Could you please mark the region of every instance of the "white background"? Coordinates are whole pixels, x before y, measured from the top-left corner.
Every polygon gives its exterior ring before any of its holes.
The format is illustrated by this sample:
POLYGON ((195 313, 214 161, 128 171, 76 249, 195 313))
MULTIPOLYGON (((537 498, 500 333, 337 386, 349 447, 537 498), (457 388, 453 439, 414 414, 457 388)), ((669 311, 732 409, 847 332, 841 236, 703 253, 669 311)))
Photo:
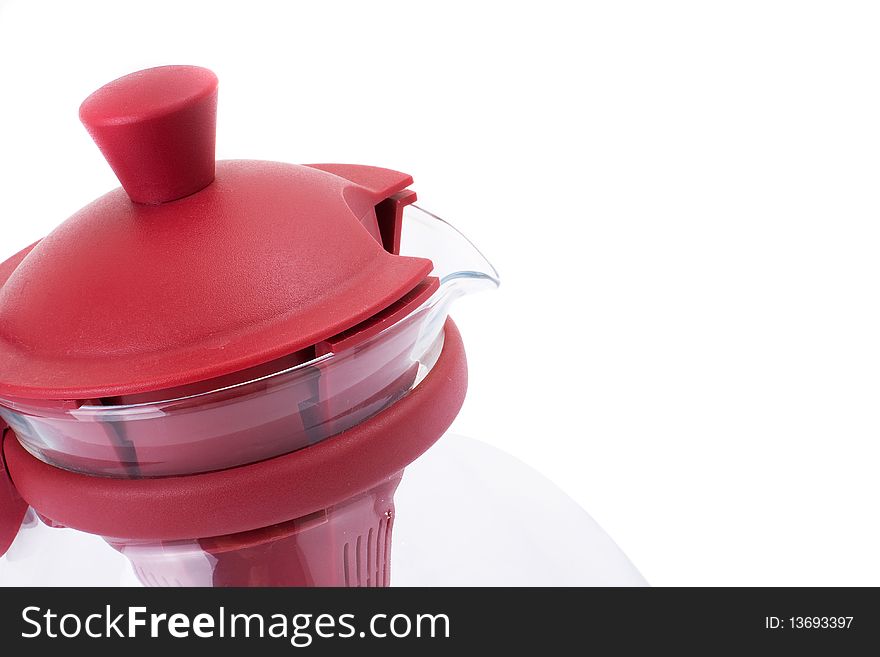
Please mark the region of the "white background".
MULTIPOLYGON (((211 2, 0 2, 0 251, 10 256, 117 182, 76 118, 79 101, 103 83, 141 67, 190 62, 213 68, 222 82, 217 156, 374 164, 412 173, 423 205, 453 222, 479 245, 503 275, 502 290, 465 300, 455 312, 469 349, 472 385, 455 429, 504 448, 543 471, 589 511, 654 585, 880 585, 877 472, 880 386, 880 15, 871 3, 762 2, 464 3, 211 2)), ((545 528, 565 538, 566 526, 545 528)))

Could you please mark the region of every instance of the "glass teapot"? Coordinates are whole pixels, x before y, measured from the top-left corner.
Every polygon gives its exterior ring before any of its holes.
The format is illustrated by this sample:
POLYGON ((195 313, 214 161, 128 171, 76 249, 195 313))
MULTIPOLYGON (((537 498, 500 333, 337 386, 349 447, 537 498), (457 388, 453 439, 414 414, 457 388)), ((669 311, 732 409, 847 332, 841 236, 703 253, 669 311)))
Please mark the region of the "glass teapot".
POLYGON ((625 556, 580 508, 534 471, 482 443, 451 435, 432 448, 458 413, 468 384, 463 339, 448 314, 457 297, 498 286, 497 272, 471 243, 449 224, 417 206, 407 174, 371 166, 213 160, 218 79, 206 68, 171 66, 136 72, 98 89, 80 108, 81 118, 122 184, 69 218, 46 237, 0 265, 0 584, 120 584, 216 586, 387 586, 391 581, 392 530, 398 521, 394 498, 401 483, 397 584, 644 584, 625 556))

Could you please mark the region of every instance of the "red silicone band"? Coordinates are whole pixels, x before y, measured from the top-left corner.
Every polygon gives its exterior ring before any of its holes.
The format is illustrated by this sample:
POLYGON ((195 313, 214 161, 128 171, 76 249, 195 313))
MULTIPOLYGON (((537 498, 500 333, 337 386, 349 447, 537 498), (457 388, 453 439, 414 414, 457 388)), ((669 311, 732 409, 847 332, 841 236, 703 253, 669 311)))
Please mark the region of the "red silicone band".
POLYGON ((368 420, 340 434, 309 447, 268 460, 231 469, 194 475, 145 479, 104 478, 72 472, 46 464, 28 453, 9 431, 3 446, 9 473, 20 495, 40 514, 66 526, 107 537, 153 540, 173 540, 217 536, 257 529, 313 513, 373 487, 398 472, 427 450, 447 430, 463 403, 467 385, 466 357, 460 334, 451 319, 446 322, 444 346, 439 359, 425 379, 405 397, 368 420))

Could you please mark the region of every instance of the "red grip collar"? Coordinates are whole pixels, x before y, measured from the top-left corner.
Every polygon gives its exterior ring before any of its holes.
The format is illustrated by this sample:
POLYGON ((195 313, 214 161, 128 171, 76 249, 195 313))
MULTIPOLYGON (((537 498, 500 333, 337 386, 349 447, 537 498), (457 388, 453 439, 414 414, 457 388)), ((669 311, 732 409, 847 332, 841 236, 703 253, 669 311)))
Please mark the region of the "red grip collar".
POLYGON ((253 530, 313 513, 369 489, 398 472, 427 450, 447 429, 463 404, 467 385, 467 368, 463 344, 458 331, 451 319, 446 322, 444 347, 438 360, 426 378, 408 395, 368 420, 340 434, 309 447, 268 460, 231 469, 194 475, 143 479, 121 479, 90 476, 53 467, 31 456, 12 436, 3 444, 10 474, 21 496, 40 514, 66 526, 107 537, 152 540, 171 540, 201 538, 253 530))

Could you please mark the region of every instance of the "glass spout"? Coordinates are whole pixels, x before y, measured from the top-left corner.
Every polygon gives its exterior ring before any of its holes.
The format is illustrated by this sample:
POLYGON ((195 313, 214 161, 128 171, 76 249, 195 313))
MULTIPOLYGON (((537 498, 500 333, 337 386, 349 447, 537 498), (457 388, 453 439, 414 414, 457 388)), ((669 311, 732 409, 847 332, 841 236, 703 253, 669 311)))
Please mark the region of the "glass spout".
POLYGON ((434 267, 430 275, 438 278, 440 282, 439 288, 409 319, 419 324, 419 334, 414 345, 414 353, 432 354, 432 359, 424 359, 415 383, 420 382, 430 369, 442 346, 442 330, 452 304, 457 298, 484 290, 497 288, 500 284, 499 275, 494 267, 468 238, 446 221, 416 205, 409 205, 404 208, 400 251, 401 255, 415 256, 432 259, 434 267))
POLYGON ((400 249, 401 255, 417 256, 431 259, 434 265, 432 275, 440 279, 441 287, 451 287, 459 290, 460 294, 468 294, 484 289, 493 289, 499 286, 500 280, 497 271, 472 242, 453 226, 444 220, 416 205, 410 205, 405 207, 400 249))

